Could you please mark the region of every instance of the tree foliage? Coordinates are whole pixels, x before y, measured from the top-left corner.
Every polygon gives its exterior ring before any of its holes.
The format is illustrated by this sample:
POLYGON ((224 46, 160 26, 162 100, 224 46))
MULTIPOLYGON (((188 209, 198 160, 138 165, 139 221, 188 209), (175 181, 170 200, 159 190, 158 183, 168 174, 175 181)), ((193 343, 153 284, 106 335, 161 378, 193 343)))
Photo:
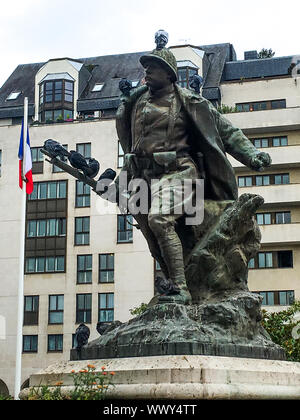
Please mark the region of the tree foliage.
POLYGON ((262 48, 262 49, 258 54, 258 58, 261 59, 268 58, 272 58, 275 54, 271 48, 270 49, 262 48))
POLYGON ((286 352, 287 360, 300 362, 300 301, 296 302, 287 309, 279 312, 270 313, 264 310, 263 311, 263 317, 262 324, 265 329, 270 335, 274 343, 275 343, 283 347, 286 352))

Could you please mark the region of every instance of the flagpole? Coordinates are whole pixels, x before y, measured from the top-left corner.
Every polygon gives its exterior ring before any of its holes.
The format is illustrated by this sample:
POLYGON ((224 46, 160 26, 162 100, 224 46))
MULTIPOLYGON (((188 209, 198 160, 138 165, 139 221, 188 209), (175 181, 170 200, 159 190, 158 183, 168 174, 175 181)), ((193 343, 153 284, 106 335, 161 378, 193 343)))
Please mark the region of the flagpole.
MULTIPOLYGON (((21 387, 22 356, 22 347, 23 341, 22 337, 24 300, 24 268, 25 246, 25 234, 26 212, 26 186, 23 181, 21 211, 20 238, 19 268, 18 291, 17 318, 16 354, 15 379, 15 389, 14 396, 15 400, 18 400, 21 387)), ((23 179, 25 179, 24 168, 25 170, 26 146, 28 123, 28 98, 24 97, 24 113, 23 136, 23 151, 22 174, 23 179)))

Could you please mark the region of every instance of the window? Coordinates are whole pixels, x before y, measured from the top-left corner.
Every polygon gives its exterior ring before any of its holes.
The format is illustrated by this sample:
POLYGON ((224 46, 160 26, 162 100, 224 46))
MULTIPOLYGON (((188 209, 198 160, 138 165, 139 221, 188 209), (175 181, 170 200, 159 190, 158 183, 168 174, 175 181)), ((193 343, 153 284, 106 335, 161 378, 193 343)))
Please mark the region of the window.
POLYGON ((47 80, 40 84, 39 97, 39 108, 40 120, 43 122, 51 122, 55 121, 58 122, 74 118, 73 117, 73 111, 74 89, 74 82, 69 80, 62 80, 47 80))
POLYGON ((24 335, 23 338, 23 353, 36 353, 38 350, 38 336, 36 335, 24 335))
POLYGON ((277 255, 278 261, 278 268, 292 268, 293 266, 293 256, 292 251, 278 251, 277 255))
POLYGON ((92 294, 77 294, 76 297, 76 323, 91 323, 92 300, 92 294))
POLYGON ((273 253, 271 252, 259 252, 258 255, 258 268, 269 268, 273 267, 273 253))
POLYGON ((24 296, 24 325, 38 325, 39 305, 39 296, 24 296))
POLYGON ((290 211, 286 211, 284 212, 276 212, 275 215, 275 223, 278 224, 287 224, 291 223, 291 213, 290 211))
POLYGON ((193 75, 198 74, 198 70, 193 68, 185 67, 183 68, 178 68, 178 82, 176 83, 180 84, 178 85, 184 88, 189 88, 189 80, 193 75))
POLYGON ((265 175, 261 176, 257 175, 259 176, 255 176, 255 185, 258 186, 263 186, 270 185, 270 177, 269 175, 265 175))
POLYGON ((290 180, 289 182, 289 174, 279 174, 274 176, 274 184, 278 184, 276 185, 283 184, 289 184, 290 180))
POLYGON ((86 184, 81 181, 76 181, 76 199, 75 206, 78 207, 90 207, 90 186, 86 184))
POLYGON ((10 93, 10 94, 7 98, 6 100, 16 100, 19 96, 21 93, 20 91, 16 91, 18 92, 14 92, 10 93))
POLYGON ((284 99, 280 99, 282 100, 263 101, 244 103, 237 103, 236 106, 238 112, 248 112, 266 110, 277 109, 286 108, 286 100, 284 99))
POLYGON ((26 258, 25 267, 25 274, 42 273, 48 273, 65 272, 65 256, 50 256, 48 257, 30 257, 26 258))
POLYGON ((77 283, 80 284, 92 283, 92 255, 78 255, 77 258, 77 283))
POLYGON ((272 221, 271 214, 272 213, 257 213, 256 216, 257 223, 260 225, 267 225, 271 224, 271 219, 272 221))
POLYGON ((41 153, 42 147, 31 147, 32 163, 39 162, 43 162, 44 158, 44 156, 42 152, 41 153))
POLYGON ((293 252, 290 250, 285 250, 283 251, 272 251, 258 252, 256 256, 249 261, 248 266, 249 269, 256 269, 279 268, 293 268, 293 252))
POLYGON ((63 335, 61 334, 51 334, 49 335, 48 336, 48 352, 62 352, 63 350, 63 335))
POLYGON ((58 219, 36 220, 31 220, 27 221, 27 238, 57 236, 66 236, 66 218, 60 218, 58 219))
POLYGON ((34 183, 34 189, 31 195, 28 196, 28 200, 32 201, 36 200, 57 199, 66 198, 67 185, 67 181, 50 181, 48 182, 38 182, 34 183))
POLYGON ((270 174, 268 175, 263 175, 243 176, 239 176, 238 179, 238 187, 262 186, 273 185, 288 184, 290 183, 289 174, 270 174))
POLYGON ((112 322, 114 319, 114 293, 101 293, 97 296, 99 296, 99 315, 98 322, 112 322))
POLYGON ((76 145, 76 151, 86 158, 86 159, 91 158, 91 143, 81 143, 76 145))
POLYGON ((50 295, 49 298, 49 310, 48 323, 51 324, 62 324, 63 322, 64 306, 64 295, 50 295))
POLYGON ((253 177, 251 176, 242 176, 238 177, 238 186, 241 187, 248 187, 253 185, 253 177))
POLYGON ((262 305, 271 305, 269 306, 278 305, 286 305, 284 306, 292 305, 294 302, 294 291, 257 291, 253 293, 257 293, 263 297, 262 305))
POLYGON ((273 137, 272 140, 272 147, 280 147, 287 146, 288 144, 288 140, 287 136, 283 136, 285 137, 273 137))
POLYGON ((257 213, 256 216, 257 223, 260 225, 281 224, 287 224, 291 223, 291 212, 289 211, 285 211, 283 212, 279 212, 261 213, 257 213))
POLYGON ((132 215, 118 215, 118 220, 117 218, 118 223, 117 242, 120 243, 132 242, 133 236, 132 215))
POLYGON ((99 282, 102 283, 113 283, 114 281, 114 254, 100 254, 99 257, 99 282))
POLYGON ((79 218, 75 218, 75 245, 88 245, 89 243, 90 221, 90 217, 77 217, 79 218))
POLYGON ((95 83, 94 88, 93 86, 92 92, 100 92, 102 89, 104 85, 104 83, 95 83))
POLYGON ((118 141, 118 168, 119 168, 123 167, 124 161, 124 152, 121 145, 120 141, 118 141))

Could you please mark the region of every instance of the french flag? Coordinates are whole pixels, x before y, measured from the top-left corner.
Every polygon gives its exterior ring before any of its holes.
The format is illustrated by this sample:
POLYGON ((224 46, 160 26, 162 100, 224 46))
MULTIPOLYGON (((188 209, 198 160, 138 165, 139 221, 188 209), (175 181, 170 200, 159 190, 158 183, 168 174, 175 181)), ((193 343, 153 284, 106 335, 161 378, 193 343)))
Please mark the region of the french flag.
POLYGON ((22 125, 20 140, 18 157, 19 159, 19 185, 22 190, 23 188, 23 180, 22 173, 24 173, 26 180, 26 193, 31 194, 34 188, 32 174, 32 159, 30 146, 29 131, 27 127, 27 138, 25 147, 24 151, 24 122, 23 120, 22 125), (22 153, 25 153, 25 167, 23 168, 24 157, 22 153))

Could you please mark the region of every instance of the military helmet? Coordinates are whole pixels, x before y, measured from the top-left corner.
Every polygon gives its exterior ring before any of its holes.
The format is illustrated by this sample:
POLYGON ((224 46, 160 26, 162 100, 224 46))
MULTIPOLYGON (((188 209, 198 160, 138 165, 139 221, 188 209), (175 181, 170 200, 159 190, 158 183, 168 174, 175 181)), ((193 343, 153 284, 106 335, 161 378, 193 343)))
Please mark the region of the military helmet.
POLYGON ((172 76, 172 80, 174 83, 177 79, 177 64, 176 59, 172 52, 167 48, 165 48, 167 41, 168 34, 164 30, 159 30, 155 35, 155 41, 157 45, 156 49, 149 53, 143 55, 139 58, 141 63, 145 68, 149 61, 155 61, 160 64, 168 71, 169 71, 172 76))

